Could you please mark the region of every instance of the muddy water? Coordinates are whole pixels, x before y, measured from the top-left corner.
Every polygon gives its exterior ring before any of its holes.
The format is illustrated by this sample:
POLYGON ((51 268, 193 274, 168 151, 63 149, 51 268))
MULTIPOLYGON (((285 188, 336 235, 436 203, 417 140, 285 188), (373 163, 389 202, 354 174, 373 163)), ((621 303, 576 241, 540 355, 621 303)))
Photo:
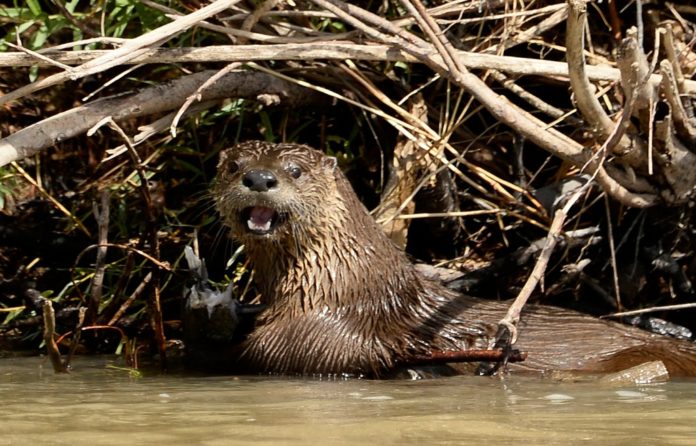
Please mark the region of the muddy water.
POLYGON ((119 363, 105 358, 88 359, 78 357, 73 374, 56 376, 41 358, 0 359, 0 445, 380 445, 565 445, 584 444, 637 445, 696 445, 696 381, 647 386, 609 387, 596 384, 561 383, 526 377, 500 379, 460 377, 421 381, 324 381, 316 379, 284 379, 260 377, 212 377, 148 374, 140 378, 130 377, 127 371, 111 368, 119 363))

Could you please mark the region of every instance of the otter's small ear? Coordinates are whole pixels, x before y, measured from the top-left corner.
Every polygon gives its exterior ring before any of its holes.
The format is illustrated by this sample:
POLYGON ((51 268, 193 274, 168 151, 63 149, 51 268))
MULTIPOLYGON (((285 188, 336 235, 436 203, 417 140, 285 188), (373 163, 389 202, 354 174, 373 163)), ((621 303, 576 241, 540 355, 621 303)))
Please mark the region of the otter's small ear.
POLYGON ((337 157, 327 156, 323 158, 323 165, 327 168, 332 171, 336 169, 337 165, 337 157))

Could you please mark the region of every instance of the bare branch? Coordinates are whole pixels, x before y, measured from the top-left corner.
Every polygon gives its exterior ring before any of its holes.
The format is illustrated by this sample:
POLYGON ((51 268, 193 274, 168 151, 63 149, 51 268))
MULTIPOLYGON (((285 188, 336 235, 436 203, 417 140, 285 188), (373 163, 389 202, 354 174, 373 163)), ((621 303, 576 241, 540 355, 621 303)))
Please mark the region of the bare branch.
MULTIPOLYGON (((214 69, 182 77, 172 82, 148 88, 130 96, 98 100, 53 116, 36 123, 0 140, 0 167, 10 162, 30 156, 57 143, 84 133, 104 118, 111 116, 114 121, 149 115, 172 110, 178 107, 209 78, 216 73, 214 69)), ((317 100, 317 96, 298 86, 266 74, 253 72, 233 72, 227 74, 201 93, 201 101, 207 101, 231 97, 242 98, 255 98, 260 94, 275 94, 289 106, 310 103, 317 100)))
MULTIPOLYGON (((420 60, 398 48, 382 44, 358 44, 350 42, 332 41, 326 42, 250 45, 226 45, 180 48, 158 48, 150 49, 122 64, 229 62, 263 61, 270 60, 296 60, 300 61, 321 60, 343 60, 420 62, 420 60)), ((563 62, 479 53, 464 51, 457 51, 457 55, 461 63, 469 69, 494 69, 514 75, 534 75, 552 77, 556 79, 569 77, 568 63, 563 62)), ((109 54, 112 50, 84 50, 80 51, 54 51, 41 53, 54 61, 67 65, 83 64, 109 54)), ((41 66, 55 65, 46 61, 38 60, 22 52, 0 52, 0 67, 41 66)), ((592 81, 606 81, 613 82, 621 80, 619 69, 607 66, 590 66, 585 67, 587 78, 592 81)), ((696 95, 696 81, 684 80, 684 94, 696 95)), ((653 86, 661 83, 661 75, 651 75, 650 81, 653 86)))
POLYGON ((586 0, 569 0, 570 9, 567 24, 566 36, 567 58, 570 80, 576 104, 581 114, 595 132, 605 138, 611 134, 614 124, 602 107, 594 94, 594 88, 588 79, 584 57, 584 38, 586 19, 586 0))

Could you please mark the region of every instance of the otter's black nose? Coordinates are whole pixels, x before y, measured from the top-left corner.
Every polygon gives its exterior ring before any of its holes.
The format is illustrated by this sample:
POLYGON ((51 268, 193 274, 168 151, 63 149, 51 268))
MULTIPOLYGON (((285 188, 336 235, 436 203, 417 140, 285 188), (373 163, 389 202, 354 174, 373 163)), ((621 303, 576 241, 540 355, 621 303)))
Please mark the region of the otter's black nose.
POLYGON ((249 170, 244 176, 242 180, 243 185, 253 191, 261 192, 265 192, 277 187, 278 181, 275 175, 270 170, 249 170))

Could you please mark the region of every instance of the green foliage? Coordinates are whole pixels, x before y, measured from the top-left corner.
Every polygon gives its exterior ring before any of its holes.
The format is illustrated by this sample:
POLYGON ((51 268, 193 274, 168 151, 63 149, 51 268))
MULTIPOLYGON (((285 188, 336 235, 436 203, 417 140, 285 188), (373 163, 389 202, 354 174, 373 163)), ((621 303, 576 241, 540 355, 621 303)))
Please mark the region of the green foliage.
MULTIPOLYGON (((66 17, 61 10, 50 3, 36 0, 19 1, 15 0, 13 7, 0 7, 0 21, 5 24, 0 28, 0 51, 7 51, 9 46, 2 42, 20 42, 23 46, 34 50, 62 43, 81 40, 87 37, 84 30, 90 28, 94 30, 102 29, 105 37, 132 37, 146 33, 170 21, 162 12, 145 6, 137 0, 118 0, 106 2, 99 0, 82 1, 72 0, 65 3, 64 8, 72 17, 66 17)), ((94 43, 89 47, 94 48, 94 43)))
POLYGON ((0 314, 5 314, 5 318, 2 321, 2 325, 8 324, 24 312, 25 308, 24 306, 19 306, 21 307, 2 308, 0 314))
MULTIPOLYGON (((67 18, 60 14, 52 14, 42 9, 40 2, 33 0, 26 0, 27 7, 17 6, 19 2, 15 1, 15 7, 11 8, 0 8, 0 18, 3 18, 6 24, 4 27, 6 31, 3 36, 2 41, 16 42, 19 40, 21 44, 31 49, 38 49, 43 47, 52 35, 57 34, 65 28, 71 28, 81 34, 80 30, 72 25, 67 18)), ((0 50, 7 51, 8 49, 7 45, 0 43, 0 50)))
POLYGON ((13 201, 13 194, 15 191, 18 184, 16 174, 5 167, 0 167, 0 210, 5 210, 13 201))
POLYGON ((316 28, 321 31, 325 32, 329 32, 342 33, 347 31, 346 26, 342 22, 327 18, 328 19, 323 19, 317 23, 316 28))

